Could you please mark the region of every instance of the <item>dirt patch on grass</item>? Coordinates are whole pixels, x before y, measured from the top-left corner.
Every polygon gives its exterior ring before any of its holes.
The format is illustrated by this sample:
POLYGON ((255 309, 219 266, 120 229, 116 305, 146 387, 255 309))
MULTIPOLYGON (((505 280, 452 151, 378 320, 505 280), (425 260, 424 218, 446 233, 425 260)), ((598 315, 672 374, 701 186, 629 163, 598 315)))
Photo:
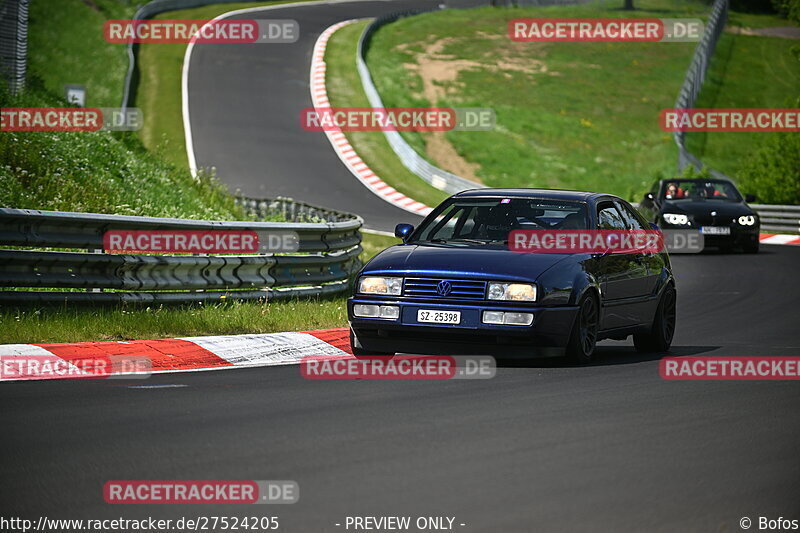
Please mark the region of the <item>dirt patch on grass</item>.
POLYGON ((428 156, 432 159, 436 165, 452 173, 480 184, 484 183, 477 175, 477 171, 481 168, 480 164, 467 161, 457 152, 453 146, 447 139, 444 132, 440 131, 431 132, 425 137, 428 156))
MULTIPOLYGON (((405 43, 398 46, 397 50, 414 55, 414 62, 404 64, 405 68, 418 75, 423 83, 422 96, 434 105, 443 98, 455 95, 462 85, 457 82, 459 76, 463 71, 482 70, 501 74, 510 79, 512 71, 533 75, 542 74, 559 75, 559 73, 549 72, 545 62, 535 56, 543 57, 545 53, 545 46, 530 46, 530 43, 510 43, 498 54, 497 47, 487 45, 485 53, 475 59, 459 58, 451 54, 444 53, 445 46, 457 44, 463 40, 455 37, 447 37, 431 41, 425 45, 422 52, 415 52, 410 50, 411 45, 405 43)), ((489 40, 499 40, 500 36, 480 32, 475 36, 489 40)))
POLYGON ((771 27, 755 29, 740 27, 731 27, 725 30, 731 33, 755 36, 764 36, 791 39, 800 39, 800 27, 794 27, 788 26, 786 27, 771 27))
MULTIPOLYGON (((455 37, 444 37, 424 44, 421 51, 413 50, 419 45, 405 43, 398 45, 396 49, 413 57, 413 62, 405 63, 404 67, 422 79, 422 92, 416 96, 422 97, 433 105, 437 105, 446 98, 455 99, 463 85, 458 80, 461 73, 467 71, 486 71, 511 78, 513 72, 520 72, 533 77, 537 75, 561 75, 556 72, 550 72, 543 59, 546 54, 547 45, 538 46, 527 43, 504 42, 502 47, 487 45, 484 52, 473 58, 460 58, 445 52, 445 48, 451 46, 456 47, 463 39, 455 37)), ((436 165, 453 173, 480 184, 483 182, 477 175, 481 167, 478 163, 469 162, 458 153, 443 132, 431 132, 424 135, 428 155, 436 165)), ((469 39, 479 38, 492 41, 505 38, 504 36, 479 32, 469 39)))

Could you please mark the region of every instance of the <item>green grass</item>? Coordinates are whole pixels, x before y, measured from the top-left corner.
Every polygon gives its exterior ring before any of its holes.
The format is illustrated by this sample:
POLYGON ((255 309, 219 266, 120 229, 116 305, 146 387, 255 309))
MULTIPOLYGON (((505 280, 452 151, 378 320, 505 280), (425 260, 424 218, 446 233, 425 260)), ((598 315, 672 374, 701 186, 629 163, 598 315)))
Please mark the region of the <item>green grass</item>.
MULTIPOLYGON (((388 184, 404 194, 429 206, 436 206, 449 195, 429 185, 407 169, 399 160, 381 131, 354 131, 344 133, 358 154, 372 170, 388 184)), ((326 49, 325 60, 327 65, 326 84, 329 99, 332 107, 370 107, 355 66, 357 46, 359 38, 368 22, 364 21, 345 26, 337 31, 329 41, 326 49)))
MULTIPOLYGON (((203 175, 195 181, 184 165, 174 166, 146 150, 134 134, 113 134, 105 132, 4 132, 0 138, 0 205, 7 207, 152 216, 228 220, 246 218, 245 214, 216 180, 203 175)), ((2 106, 63 106, 63 84, 76 83, 87 85, 87 106, 114 107, 119 105, 128 61, 124 45, 106 43, 102 33, 103 24, 107 19, 130 17, 136 8, 128 2, 109 0, 86 2, 79 0, 62 0, 58 2, 31 2, 29 60, 27 91, 14 99, 4 92, 0 93, 2 106)))
MULTIPOLYGON (((366 59, 386 106, 411 106, 492 107, 497 114, 497 129, 487 132, 447 132, 448 140, 465 160, 480 165, 477 174, 486 185, 496 187, 552 187, 611 192, 635 201, 656 177, 675 174, 678 153, 671 136, 659 129, 659 111, 673 107, 696 43, 512 43, 506 34, 509 19, 531 17, 613 17, 706 18, 708 4, 690 0, 640 0, 634 13, 622 11, 618 1, 563 7, 511 9, 480 8, 471 10, 434 12, 404 19, 377 30, 366 59), (455 79, 437 84, 446 92, 433 103, 425 97, 423 79, 405 65, 417 63, 418 54, 430 52, 431 45, 440 42, 439 54, 447 59, 470 61, 473 65, 460 71, 455 79)), ((405 137, 422 155, 427 155, 427 134, 404 132, 405 137)), ((766 79, 753 81, 751 85, 777 85, 774 92, 790 95, 776 73, 766 73, 766 79)), ((742 18, 752 24, 760 19, 752 14, 742 18)), ((741 59, 743 65, 760 52, 741 59)), ((734 160, 747 154, 731 154, 734 160)))
MULTIPOLYGON (((177 166, 184 167, 188 165, 185 143, 182 114, 182 92, 181 87, 182 69, 185 52, 188 45, 184 43, 162 44, 140 44, 138 64, 140 75, 135 105, 141 109, 145 117, 145 122, 140 134, 143 144, 149 149, 162 154, 164 158, 177 166)), ((233 10, 294 2, 298 0, 247 2, 224 4, 218 4, 191 9, 172 11, 157 15, 155 19, 183 19, 208 20, 233 10)))
MULTIPOLYGON (((95 132, 4 132, 0 138, 0 206, 6 207, 225 220, 247 218, 225 189, 212 179, 193 180, 185 166, 185 154, 174 158, 174 164, 164 160, 170 149, 161 149, 162 156, 146 149, 136 135, 95 132)), ((91 308, 80 306, 13 309, 9 305, 0 310, 0 343, 67 342, 286 331, 346 326, 345 297, 262 304, 233 302, 204 306, 142 308, 133 306, 91 308)), ((90 106, 118 106, 127 57, 113 52, 119 47, 96 39, 106 18, 125 18, 133 10, 111 0, 85 2, 68 0, 56 7, 47 2, 32 2, 40 10, 31 15, 30 83, 24 95, 14 98, 0 91, 0 103, 4 107, 61 106, 63 83, 86 83, 90 106), (60 25, 73 17, 84 38, 68 38, 60 25), (68 58, 71 68, 60 68, 62 59, 68 58), (64 15, 57 24, 49 18, 64 15), (81 71, 83 78, 75 79, 73 73, 81 71), (97 11, 89 5, 98 5, 106 9, 97 11)), ((178 112, 171 115, 176 120, 159 123, 168 130, 159 139, 176 139, 172 146, 184 146, 180 119, 180 69, 175 87, 161 85, 159 91, 169 92, 178 112)), ((392 237, 364 234, 362 259, 366 260, 379 251, 399 241, 392 237)), ((255 4, 229 4, 210 7, 208 12, 169 13, 169 17, 210 18, 224 11, 255 4)), ((145 117, 155 117, 160 107, 145 111, 145 117)), ((173 55, 176 45, 161 45, 173 55)), ((139 95, 146 95, 149 88, 144 87, 139 95)))
POLYGON ((93 309, 73 307, 69 308, 46 308, 34 310, 0 310, 0 343, 86 342, 95 341, 150 339, 195 336, 263 333, 344 327, 347 323, 345 299, 313 299, 263 304, 243 302, 176 308, 172 307, 93 309))
POLYGON ((103 24, 107 19, 131 18, 137 8, 131 3, 115 0, 94 0, 90 2, 82 0, 37 0, 30 3, 29 20, 28 75, 41 79, 44 88, 58 97, 64 97, 64 83, 86 85, 87 107, 116 107, 120 105, 124 78, 128 67, 125 45, 107 43, 102 34, 103 24))
MULTIPOLYGON (((695 107, 700 108, 794 108, 800 93, 800 41, 778 38, 725 33, 720 40, 710 66, 705 84, 695 107), (794 54, 792 48, 798 50, 794 54)), ((707 165, 737 180, 744 158, 764 143, 772 133, 688 133, 686 146, 707 165)), ((748 192, 761 193, 757 190, 748 192)), ((784 25, 790 24, 784 20, 784 25)))
MULTIPOLYGON (((234 204, 233 199, 217 181, 206 176, 196 181, 187 170, 179 169, 148 152, 134 136, 99 132, 4 132, 0 138, 0 206, 5 207, 118 214, 127 215, 229 220, 245 217, 244 211, 234 204)), ((0 103, 5 107, 57 106, 62 104, 50 93, 31 88, 17 99, 0 92, 0 103)))
MULTIPOLYGON (((193 306, 145 307, 131 306, 92 308, 80 306, 13 309, 6 307, 0 311, 0 343, 30 343, 149 339, 185 336, 261 333, 347 327, 346 297, 340 296, 332 298, 272 302, 268 303, 234 302, 193 306)), ((381 250, 398 242, 396 238, 364 233, 362 260, 366 261, 381 250)))

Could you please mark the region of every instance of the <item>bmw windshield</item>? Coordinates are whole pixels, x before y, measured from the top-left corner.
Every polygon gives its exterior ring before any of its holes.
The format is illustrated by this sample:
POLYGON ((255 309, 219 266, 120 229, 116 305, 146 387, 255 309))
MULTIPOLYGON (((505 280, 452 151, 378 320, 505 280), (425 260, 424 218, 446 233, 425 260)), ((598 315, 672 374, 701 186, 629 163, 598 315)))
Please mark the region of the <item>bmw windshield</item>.
POLYGON ((741 196, 734 185, 729 182, 721 180, 675 180, 667 183, 663 194, 663 198, 671 201, 680 200, 712 200, 734 202, 742 202, 741 196))

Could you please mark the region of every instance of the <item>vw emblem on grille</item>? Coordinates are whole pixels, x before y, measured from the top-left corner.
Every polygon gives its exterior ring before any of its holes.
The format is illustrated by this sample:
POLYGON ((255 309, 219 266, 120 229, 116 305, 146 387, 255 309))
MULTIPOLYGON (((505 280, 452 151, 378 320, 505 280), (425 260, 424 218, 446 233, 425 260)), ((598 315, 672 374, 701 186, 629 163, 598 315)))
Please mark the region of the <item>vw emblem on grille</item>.
POLYGON ((437 285, 437 293, 441 296, 447 296, 451 292, 452 286, 450 282, 442 280, 437 285))

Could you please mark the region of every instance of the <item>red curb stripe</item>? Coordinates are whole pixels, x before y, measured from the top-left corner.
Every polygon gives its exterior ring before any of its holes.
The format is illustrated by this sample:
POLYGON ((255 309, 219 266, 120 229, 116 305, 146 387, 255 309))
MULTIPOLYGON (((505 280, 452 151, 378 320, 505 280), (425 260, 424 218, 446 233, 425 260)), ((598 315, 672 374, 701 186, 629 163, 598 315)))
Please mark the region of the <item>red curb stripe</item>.
POLYGON ((337 329, 332 329, 308 331, 300 332, 311 335, 335 347, 352 355, 352 350, 349 338, 349 328, 335 328, 337 329))
POLYGON ((116 356, 145 357, 151 361, 153 371, 208 368, 234 365, 192 342, 178 339, 161 339, 159 340, 143 340, 120 342, 62 343, 36 344, 61 358, 71 362, 83 359, 95 359, 116 356))

